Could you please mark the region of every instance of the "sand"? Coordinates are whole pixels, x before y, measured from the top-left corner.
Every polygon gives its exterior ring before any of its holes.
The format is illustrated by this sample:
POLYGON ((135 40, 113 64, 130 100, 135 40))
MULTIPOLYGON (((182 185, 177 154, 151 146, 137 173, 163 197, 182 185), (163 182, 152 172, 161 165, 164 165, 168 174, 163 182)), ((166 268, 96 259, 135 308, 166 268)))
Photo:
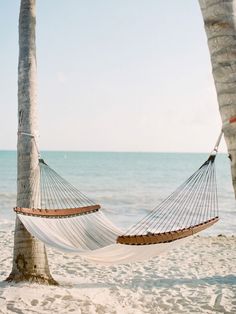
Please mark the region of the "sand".
POLYGON ((75 255, 67 255, 48 248, 48 254, 52 275, 60 283, 59 287, 42 286, 34 284, 8 284, 3 281, 9 273, 11 268, 12 250, 12 232, 6 231, 0 231, 0 242, 1 253, 0 262, 0 313, 81 313, 85 314, 96 313, 128 313, 132 314, 147 313, 236 313, 236 237, 232 236, 208 237, 194 237, 188 242, 180 247, 151 260, 130 265, 123 265, 106 267, 90 264, 75 255))

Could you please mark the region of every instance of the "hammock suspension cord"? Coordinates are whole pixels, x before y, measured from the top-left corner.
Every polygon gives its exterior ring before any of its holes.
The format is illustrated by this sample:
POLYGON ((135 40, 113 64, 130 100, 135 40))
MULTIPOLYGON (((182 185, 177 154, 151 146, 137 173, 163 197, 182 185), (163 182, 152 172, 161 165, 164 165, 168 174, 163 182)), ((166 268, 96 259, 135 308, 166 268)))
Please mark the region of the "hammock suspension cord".
POLYGON ((117 243, 135 245, 169 242, 189 235, 189 232, 195 233, 204 229, 218 221, 219 209, 218 211, 217 188, 216 184, 215 161, 216 155, 218 151, 218 147, 223 134, 222 130, 213 150, 209 157, 195 173, 187 179, 187 180, 140 221, 127 230, 123 235, 118 237, 117 243), (173 236, 173 232, 178 232, 178 235, 173 236))

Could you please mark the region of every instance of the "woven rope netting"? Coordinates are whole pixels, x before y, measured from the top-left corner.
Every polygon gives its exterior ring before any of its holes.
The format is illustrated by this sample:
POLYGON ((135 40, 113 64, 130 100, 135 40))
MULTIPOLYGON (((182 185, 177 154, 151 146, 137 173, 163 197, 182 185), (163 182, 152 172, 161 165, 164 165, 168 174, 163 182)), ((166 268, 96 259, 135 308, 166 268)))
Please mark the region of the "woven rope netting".
POLYGON ((21 198, 24 199, 26 195, 30 193, 32 201, 31 207, 35 209, 39 208, 42 209, 64 209, 71 208, 84 207, 94 205, 96 204, 86 196, 80 191, 67 181, 63 178, 55 171, 51 167, 47 165, 43 159, 39 159, 38 165, 33 172, 32 178, 29 182, 28 187, 25 188, 25 193, 22 193, 21 198))
POLYGON ((218 216, 218 208, 217 193, 215 169, 214 162, 216 157, 212 155, 202 166, 168 197, 156 207, 145 217, 139 222, 128 230, 124 235, 140 235, 149 233, 157 233, 173 231, 194 226, 218 216))

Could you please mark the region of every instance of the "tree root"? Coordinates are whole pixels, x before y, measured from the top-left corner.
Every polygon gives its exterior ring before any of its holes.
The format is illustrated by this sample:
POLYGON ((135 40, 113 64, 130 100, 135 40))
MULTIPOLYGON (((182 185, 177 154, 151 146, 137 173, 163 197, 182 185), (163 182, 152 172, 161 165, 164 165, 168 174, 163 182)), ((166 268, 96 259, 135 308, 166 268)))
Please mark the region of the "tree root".
POLYGON ((14 283, 24 282, 35 283, 43 285, 50 285, 59 286, 59 283, 50 276, 51 277, 46 277, 42 275, 26 274, 28 273, 20 274, 15 274, 11 273, 5 280, 7 282, 16 282, 14 283))

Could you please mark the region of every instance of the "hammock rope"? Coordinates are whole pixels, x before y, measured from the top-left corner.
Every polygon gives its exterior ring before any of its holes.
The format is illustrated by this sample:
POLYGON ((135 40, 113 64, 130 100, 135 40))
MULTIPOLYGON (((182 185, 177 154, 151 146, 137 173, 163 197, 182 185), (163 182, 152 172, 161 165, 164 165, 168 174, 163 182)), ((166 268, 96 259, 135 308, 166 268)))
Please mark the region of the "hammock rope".
POLYGON ((46 164, 44 160, 40 158, 37 166, 34 170, 28 184, 25 188, 25 192, 21 196, 22 200, 26 199, 26 195, 32 194, 32 203, 31 208, 15 208, 15 212, 31 215, 54 217, 59 216, 67 216, 84 214, 96 211, 100 209, 100 205, 96 204, 63 178, 56 172, 46 164))
MULTIPOLYGON (((148 236, 152 237, 151 244, 154 242, 153 236, 157 235, 157 241, 160 242, 161 234, 164 242, 165 242, 165 236, 169 233, 188 229, 194 231, 193 227, 200 226, 203 222, 205 227, 207 227, 207 223, 212 224, 212 222, 218 220, 218 208, 216 182, 215 169, 215 155, 210 155, 207 161, 188 179, 175 191, 159 205, 155 208, 139 222, 126 231, 124 235, 118 237, 117 242, 124 244, 131 244, 135 245, 140 244, 149 244, 148 240, 148 236), (142 236, 147 238, 142 240, 142 236)), ((167 236, 166 242, 171 241, 167 236)))
POLYGON ((219 220, 219 214, 217 194, 216 176, 215 171, 215 160, 223 133, 222 130, 213 149, 209 157, 194 174, 190 177, 168 197, 156 207, 140 221, 129 229, 122 235, 117 238, 117 243, 129 245, 145 245, 172 242, 187 237, 203 230, 211 226, 219 220))

